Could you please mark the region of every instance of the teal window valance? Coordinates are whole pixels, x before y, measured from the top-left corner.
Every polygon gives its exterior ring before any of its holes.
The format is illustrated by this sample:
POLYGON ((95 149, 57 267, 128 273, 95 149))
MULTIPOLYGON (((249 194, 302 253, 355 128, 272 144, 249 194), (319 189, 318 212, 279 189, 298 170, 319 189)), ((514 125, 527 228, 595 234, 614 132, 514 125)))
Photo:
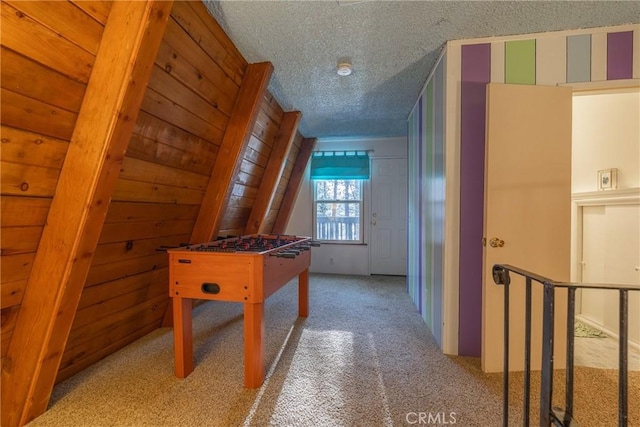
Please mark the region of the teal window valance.
POLYGON ((321 151, 313 153, 311 160, 311 179, 369 179, 370 175, 370 167, 369 156, 366 151, 321 151))

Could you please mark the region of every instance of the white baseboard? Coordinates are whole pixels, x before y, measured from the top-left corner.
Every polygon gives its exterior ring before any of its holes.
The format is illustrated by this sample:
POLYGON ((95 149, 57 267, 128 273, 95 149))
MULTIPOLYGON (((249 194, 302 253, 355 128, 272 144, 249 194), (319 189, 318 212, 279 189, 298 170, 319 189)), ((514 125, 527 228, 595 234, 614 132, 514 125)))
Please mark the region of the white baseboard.
MULTIPOLYGON (((576 314, 575 319, 580 321, 589 326, 597 329, 603 332, 609 336, 617 340, 619 339, 619 334, 607 328, 601 324, 592 320, 589 318, 582 315, 576 314)), ((627 345, 635 350, 640 351, 640 343, 634 341, 629 339, 627 345)))

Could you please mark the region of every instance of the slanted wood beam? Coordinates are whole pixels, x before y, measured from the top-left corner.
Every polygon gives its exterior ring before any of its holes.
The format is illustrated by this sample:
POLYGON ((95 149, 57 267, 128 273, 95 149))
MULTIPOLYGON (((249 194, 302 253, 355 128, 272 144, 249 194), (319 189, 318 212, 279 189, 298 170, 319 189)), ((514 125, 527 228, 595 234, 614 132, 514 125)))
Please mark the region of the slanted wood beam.
POLYGON ((286 112, 283 117, 271 154, 264 173, 261 182, 256 198, 253 204, 250 216, 245 229, 245 234, 259 233, 264 232, 263 227, 267 216, 272 204, 278 184, 286 163, 286 159, 295 136, 302 114, 298 111, 286 112))
POLYGON ((2 426, 23 426, 46 410, 85 281, 100 234, 127 145, 131 135, 172 6, 172 1, 121 1, 113 2, 76 124, 35 258, 2 372, 2 426))
POLYGON ((226 129, 194 228, 189 243, 198 243, 211 241, 218 234, 219 226, 232 192, 235 178, 239 171, 242 157, 248 142, 259 111, 262 98, 266 89, 273 70, 271 62, 248 64, 238 95, 237 99, 226 129))
POLYGON ((283 234, 286 230, 304 174, 307 164, 316 143, 316 138, 304 138, 297 157, 277 216, 271 232, 274 234, 283 234))

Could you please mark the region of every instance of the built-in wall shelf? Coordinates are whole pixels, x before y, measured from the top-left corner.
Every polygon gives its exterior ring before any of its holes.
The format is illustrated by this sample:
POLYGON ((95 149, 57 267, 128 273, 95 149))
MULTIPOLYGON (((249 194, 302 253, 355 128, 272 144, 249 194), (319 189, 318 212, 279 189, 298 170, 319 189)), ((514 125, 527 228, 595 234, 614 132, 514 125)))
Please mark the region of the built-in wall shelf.
POLYGON ((626 189, 621 189, 576 193, 572 194, 572 201, 579 206, 625 204, 636 204, 640 203, 640 188, 630 188, 626 189))

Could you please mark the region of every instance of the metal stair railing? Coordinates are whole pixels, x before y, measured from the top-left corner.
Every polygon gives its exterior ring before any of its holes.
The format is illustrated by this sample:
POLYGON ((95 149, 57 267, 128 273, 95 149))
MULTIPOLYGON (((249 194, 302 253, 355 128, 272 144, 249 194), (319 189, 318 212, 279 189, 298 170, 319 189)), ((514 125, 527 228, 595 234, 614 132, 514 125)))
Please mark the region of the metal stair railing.
POLYGON ((493 279, 496 284, 504 286, 504 344, 503 387, 503 426, 508 426, 509 359, 509 296, 510 272, 525 277, 525 333, 524 366, 523 425, 529 427, 531 362, 531 317, 532 283, 537 282, 543 286, 542 356, 539 418, 541 427, 556 426, 578 426, 577 420, 573 420, 574 344, 575 297, 576 289, 602 289, 619 291, 619 366, 618 393, 618 426, 627 427, 628 421, 628 291, 640 291, 640 286, 634 285, 597 284, 558 282, 531 272, 505 264, 495 264, 492 269, 493 279), (567 341, 566 364, 565 409, 552 407, 553 379, 554 308, 556 288, 568 288, 566 337, 567 341))

